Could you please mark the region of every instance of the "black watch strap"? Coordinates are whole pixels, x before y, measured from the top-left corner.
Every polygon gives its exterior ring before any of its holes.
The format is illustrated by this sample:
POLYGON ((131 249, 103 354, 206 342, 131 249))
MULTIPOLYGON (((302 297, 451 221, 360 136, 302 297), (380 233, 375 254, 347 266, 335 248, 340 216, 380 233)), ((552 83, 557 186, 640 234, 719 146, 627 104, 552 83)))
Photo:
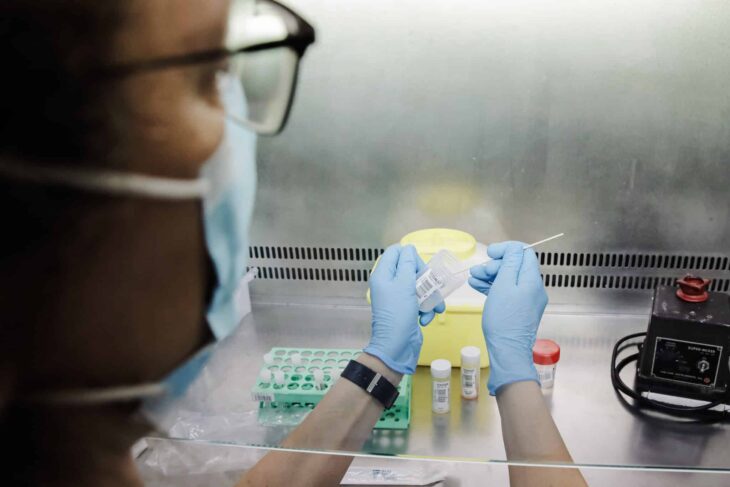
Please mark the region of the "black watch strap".
POLYGON ((399 394, 398 389, 384 377, 380 374, 374 371, 357 361, 351 360, 341 374, 341 376, 359 386, 383 404, 386 409, 392 407, 396 400, 399 394))

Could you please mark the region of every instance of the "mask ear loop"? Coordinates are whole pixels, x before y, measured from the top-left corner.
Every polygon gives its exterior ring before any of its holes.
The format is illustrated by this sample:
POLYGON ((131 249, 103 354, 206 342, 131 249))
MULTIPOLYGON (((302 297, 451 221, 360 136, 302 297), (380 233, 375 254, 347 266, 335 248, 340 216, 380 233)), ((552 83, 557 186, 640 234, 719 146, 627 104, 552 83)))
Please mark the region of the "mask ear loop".
POLYGON ((179 200, 202 199, 209 190, 209 182, 203 179, 189 180, 159 177, 140 174, 103 170, 89 170, 74 168, 60 168, 16 162, 0 161, 0 175, 13 179, 30 183, 54 185, 100 193, 124 196, 134 196, 154 199, 179 200))
POLYGON ((131 386, 121 386, 102 389, 71 389, 59 391, 49 391, 23 396, 18 401, 22 403, 32 405, 73 406, 93 406, 103 404, 123 402, 130 402, 153 397, 162 396, 168 393, 167 387, 160 383, 147 383, 131 386))
MULTIPOLYGON (((169 200, 181 200, 202 199, 209 191, 210 183, 205 179, 186 180, 104 170, 100 171, 84 170, 76 168, 59 168, 23 163, 16 163, 0 160, 0 176, 24 182, 68 187, 98 193, 169 200)), ((96 389, 73 389, 58 391, 49 391, 23 396, 19 399, 20 403, 42 405, 84 405, 89 406, 117 402, 128 402, 165 395, 169 392, 167 387, 160 383, 145 383, 143 384, 96 389)))
POLYGON ((187 389, 210 359, 214 349, 214 344, 209 344, 200 349, 182 363, 159 382, 148 382, 132 385, 125 385, 96 388, 80 388, 42 391, 19 396, 18 402, 33 405, 60 406, 91 406, 111 403, 130 402, 140 400, 176 399, 183 396, 187 389))

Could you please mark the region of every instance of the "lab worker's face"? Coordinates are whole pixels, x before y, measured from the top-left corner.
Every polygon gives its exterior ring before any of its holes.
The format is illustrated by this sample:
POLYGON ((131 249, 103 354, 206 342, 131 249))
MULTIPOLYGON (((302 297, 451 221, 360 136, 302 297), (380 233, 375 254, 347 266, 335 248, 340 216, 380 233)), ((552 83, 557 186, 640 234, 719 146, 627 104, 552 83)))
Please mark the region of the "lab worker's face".
MULTIPOLYGON (((109 198, 85 206, 85 211, 73 214, 74 223, 81 230, 68 240, 58 286, 39 317, 39 329, 31 334, 25 380, 33 390, 81 387, 108 387, 158 380, 179 365, 207 339, 205 312, 212 279, 204 241, 201 203, 197 200, 165 202, 141 198, 109 198)), ((224 115, 216 84, 217 65, 211 63, 139 73, 111 82, 108 102, 114 109, 111 122, 115 140, 109 162, 98 162, 119 171, 184 179, 198 178, 201 167, 221 143, 224 129, 224 115)), ((133 0, 112 45, 109 64, 122 64, 220 48, 224 38, 229 0, 133 0)), ((29 262, 39 269, 24 267, 22 275, 47 275, 43 255, 29 262)), ((29 289, 36 284, 30 279, 29 289)))
MULTIPOLYGON (((196 177, 202 164, 214 151, 223 136, 224 118, 216 84, 217 63, 209 63, 187 67, 178 67, 131 76, 120 82, 119 91, 120 122, 131 130, 125 134, 122 145, 129 153, 121 154, 128 168, 134 171, 177 177, 196 177)), ((230 0, 135 0, 131 5, 127 21, 117 36, 113 64, 173 56, 219 48, 222 44, 230 0)))
MULTIPOLYGON (((224 60, 138 73, 120 80, 116 92, 120 99, 114 104, 122 109, 119 119, 127 131, 122 136, 124 171, 178 178, 198 178, 203 165, 219 147, 223 137, 225 117, 217 81, 224 60)), ((116 40, 114 57, 110 64, 125 64, 141 60, 167 58, 218 49, 223 45, 231 0, 133 0, 126 21, 116 40)), ((188 257, 195 251, 200 258, 193 262, 205 262, 203 272, 196 272, 198 267, 186 269, 191 258, 181 256, 178 267, 161 269, 172 280, 186 280, 192 284, 180 293, 158 293, 159 306, 172 306, 180 316, 175 329, 158 331, 158 335, 176 334, 188 338, 177 343, 167 340, 155 340, 147 352, 147 356, 157 356, 153 361, 160 364, 160 370, 154 371, 156 378, 174 368, 208 337, 205 316, 212 278, 204 242, 200 202, 174 204, 194 208, 177 219, 176 225, 193 227, 196 239, 190 243, 188 257), (196 299, 189 299, 194 292, 196 299)), ((190 238, 182 235, 178 241, 190 238)))

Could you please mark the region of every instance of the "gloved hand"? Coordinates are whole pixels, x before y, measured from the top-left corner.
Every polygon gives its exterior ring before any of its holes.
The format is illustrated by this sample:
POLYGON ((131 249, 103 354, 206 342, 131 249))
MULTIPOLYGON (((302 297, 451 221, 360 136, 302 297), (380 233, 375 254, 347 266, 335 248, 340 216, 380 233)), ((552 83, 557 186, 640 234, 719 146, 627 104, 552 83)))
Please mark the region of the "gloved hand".
POLYGON ((471 276, 469 282, 474 289, 488 295, 483 312, 482 325, 490 357, 490 375, 488 385, 490 394, 495 395, 502 386, 515 382, 535 380, 539 382, 537 373, 533 363, 532 350, 539 324, 548 300, 539 269, 537 257, 531 248, 523 252, 524 242, 503 242, 490 245, 487 252, 493 260, 484 265, 475 266, 470 269, 471 276))
POLYGON ((423 339, 419 323, 424 326, 431 322, 435 315, 444 311, 445 307, 443 302, 427 313, 420 313, 416 291, 416 276, 425 266, 413 246, 392 245, 384 252, 370 278, 370 285, 372 309, 372 334, 370 342, 363 351, 380 359, 392 370, 404 374, 414 374, 423 339))

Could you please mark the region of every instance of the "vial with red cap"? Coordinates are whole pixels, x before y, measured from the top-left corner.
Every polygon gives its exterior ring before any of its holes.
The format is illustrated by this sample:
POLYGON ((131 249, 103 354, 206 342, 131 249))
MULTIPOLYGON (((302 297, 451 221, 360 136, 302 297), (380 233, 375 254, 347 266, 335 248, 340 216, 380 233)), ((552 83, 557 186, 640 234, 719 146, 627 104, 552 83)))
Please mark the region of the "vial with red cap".
POLYGON ((557 364, 560 358, 560 348, 558 344, 552 340, 546 339, 537 339, 533 348, 533 359, 542 389, 548 389, 553 387, 554 383, 557 364))

